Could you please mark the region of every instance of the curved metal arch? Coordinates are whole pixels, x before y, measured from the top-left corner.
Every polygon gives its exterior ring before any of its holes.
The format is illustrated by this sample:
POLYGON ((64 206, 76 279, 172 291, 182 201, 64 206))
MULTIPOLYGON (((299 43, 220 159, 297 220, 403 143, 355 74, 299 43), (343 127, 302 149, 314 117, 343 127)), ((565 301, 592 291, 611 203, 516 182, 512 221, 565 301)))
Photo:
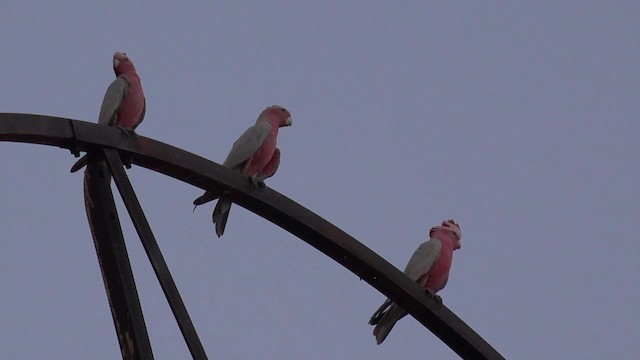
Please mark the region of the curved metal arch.
POLYGON ((8 113, 0 113, 0 141, 23 142, 55 146, 68 149, 74 153, 105 148, 115 148, 135 164, 201 188, 220 192, 237 204, 281 227, 333 259, 408 311, 415 318, 464 359, 504 359, 500 354, 450 310, 426 295, 423 289, 391 264, 351 236, 311 211, 283 195, 269 188, 253 189, 245 177, 207 159, 161 142, 141 136, 136 139, 123 139, 120 130, 83 121, 39 115, 8 113))

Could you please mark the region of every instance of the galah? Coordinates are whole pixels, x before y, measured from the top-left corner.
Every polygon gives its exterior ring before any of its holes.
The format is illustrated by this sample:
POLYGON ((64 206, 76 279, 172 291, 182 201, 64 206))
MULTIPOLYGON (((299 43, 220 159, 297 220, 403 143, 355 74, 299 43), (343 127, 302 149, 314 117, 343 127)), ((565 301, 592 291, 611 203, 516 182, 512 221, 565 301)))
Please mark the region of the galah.
MULTIPOLYGON (((223 166, 249 176, 249 179, 255 187, 264 186, 264 180, 274 175, 278 168, 280 161, 280 150, 276 147, 279 128, 292 125, 291 113, 286 109, 276 104, 265 109, 259 116, 255 124, 249 128, 234 142, 231 150, 224 162, 223 166)), ((221 196, 214 209, 212 217, 216 233, 219 238, 223 235, 232 202, 221 196)), ((193 202, 196 207, 210 201, 217 199, 218 195, 208 190, 193 202)))
MULTIPOLYGON (((131 135, 135 136, 134 129, 143 121, 146 109, 146 101, 144 95, 140 77, 137 73, 133 63, 126 53, 116 52, 113 56, 113 67, 116 78, 109 86, 104 96, 99 115, 98 124, 108 126, 116 126, 122 130, 123 136, 127 137, 131 135)), ((87 156, 85 155, 73 165, 70 172, 76 172, 87 164, 87 156)))
MULTIPOLYGON (((452 262, 453 251, 461 248, 461 230, 459 225, 453 220, 442 221, 442 225, 431 228, 429 232, 430 239, 419 246, 410 259, 404 271, 405 275, 425 288, 430 295, 435 297, 436 301, 441 302, 441 298, 436 293, 444 288, 447 283, 452 262)), ((404 317, 408 313, 398 305, 387 299, 373 315, 369 321, 369 325, 375 325, 373 332, 378 345, 383 342, 397 321, 404 317)))

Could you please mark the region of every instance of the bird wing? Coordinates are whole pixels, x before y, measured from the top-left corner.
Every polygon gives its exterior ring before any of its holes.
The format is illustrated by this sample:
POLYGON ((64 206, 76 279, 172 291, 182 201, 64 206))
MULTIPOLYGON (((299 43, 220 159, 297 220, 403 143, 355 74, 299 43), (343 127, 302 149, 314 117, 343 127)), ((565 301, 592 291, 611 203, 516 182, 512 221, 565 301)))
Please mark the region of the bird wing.
POLYGON ((442 244, 437 238, 432 238, 421 244, 415 251, 411 257, 404 271, 405 274, 414 281, 418 281, 422 277, 431 269, 440 256, 442 244))
POLYGON ((266 121, 261 121, 249 128, 235 141, 230 152, 222 165, 231 168, 235 168, 242 164, 253 156, 263 144, 266 138, 271 131, 271 124, 266 121))
MULTIPOLYGON (((416 282, 422 278, 428 272, 439 257, 441 252, 442 244, 438 239, 432 238, 431 239, 421 244, 415 251, 409 261, 404 271, 404 274, 416 282)), ((372 316, 369 321, 369 325, 377 325, 389 311, 386 309, 394 303, 390 299, 386 299, 384 303, 380 307, 372 316)), ((396 321, 404 315, 393 321, 396 321)))
POLYGON ((122 101, 126 95, 129 87, 128 83, 124 78, 118 77, 109 86, 104 96, 99 115, 98 124, 112 126, 115 124, 117 117, 117 113, 120 108, 122 101))

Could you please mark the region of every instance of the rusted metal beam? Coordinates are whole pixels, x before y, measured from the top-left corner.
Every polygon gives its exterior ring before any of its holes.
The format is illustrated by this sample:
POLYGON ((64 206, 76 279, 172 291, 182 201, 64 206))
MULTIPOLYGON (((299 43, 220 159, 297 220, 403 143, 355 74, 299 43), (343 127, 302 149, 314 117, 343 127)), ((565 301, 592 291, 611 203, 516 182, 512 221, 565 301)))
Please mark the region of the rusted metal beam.
POLYGON ((84 191, 85 207, 99 262, 123 359, 128 360, 152 360, 153 356, 134 279, 110 185, 111 179, 110 173, 101 154, 90 154, 89 161, 84 177, 84 191))
POLYGON ((137 197, 125 171, 121 160, 117 151, 113 149, 104 149, 103 152, 116 184, 125 205, 155 273, 176 320, 193 359, 200 360, 206 360, 207 356, 170 272, 137 197))
POLYGON ((38 143, 85 151, 102 147, 112 147, 131 158, 132 163, 158 172, 201 188, 219 192, 226 191, 225 196, 241 206, 263 217, 293 234, 336 261, 400 305, 464 359, 504 359, 498 352, 445 306, 440 306, 424 293, 423 289, 408 278, 400 271, 354 238, 296 202, 269 188, 254 189, 245 177, 206 159, 178 148, 141 136, 136 139, 123 140, 119 130, 86 122, 42 116, 21 114, 0 114, 0 140, 5 140, 38 143))

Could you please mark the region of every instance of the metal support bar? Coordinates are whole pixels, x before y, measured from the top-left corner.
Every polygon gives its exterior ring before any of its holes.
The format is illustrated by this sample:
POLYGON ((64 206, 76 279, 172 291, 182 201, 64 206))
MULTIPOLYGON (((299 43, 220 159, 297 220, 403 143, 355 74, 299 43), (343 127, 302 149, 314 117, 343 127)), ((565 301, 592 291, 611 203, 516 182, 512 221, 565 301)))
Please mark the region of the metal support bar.
POLYGON ((152 266, 169 304, 193 359, 198 360, 206 360, 207 356, 177 288, 147 220, 130 181, 124 169, 120 156, 116 150, 104 148, 103 152, 118 189, 152 266))
POLYGON ((108 147, 117 149, 123 154, 131 157, 132 163, 166 175, 200 188, 216 192, 225 192, 225 196, 237 204, 283 228, 339 263, 401 306, 464 359, 504 359, 498 352, 471 328, 445 306, 437 306, 418 284, 412 281, 400 271, 363 244, 308 209, 270 188, 254 189, 244 176, 204 158, 164 143, 141 136, 124 140, 119 129, 81 121, 38 115, 0 113, 0 140, 35 143, 85 151, 108 147))
POLYGON ((118 339, 123 359, 128 360, 153 360, 153 355, 134 279, 110 185, 111 175, 101 154, 89 154, 89 162, 84 177, 84 192, 85 206, 92 235, 107 294, 118 339))

